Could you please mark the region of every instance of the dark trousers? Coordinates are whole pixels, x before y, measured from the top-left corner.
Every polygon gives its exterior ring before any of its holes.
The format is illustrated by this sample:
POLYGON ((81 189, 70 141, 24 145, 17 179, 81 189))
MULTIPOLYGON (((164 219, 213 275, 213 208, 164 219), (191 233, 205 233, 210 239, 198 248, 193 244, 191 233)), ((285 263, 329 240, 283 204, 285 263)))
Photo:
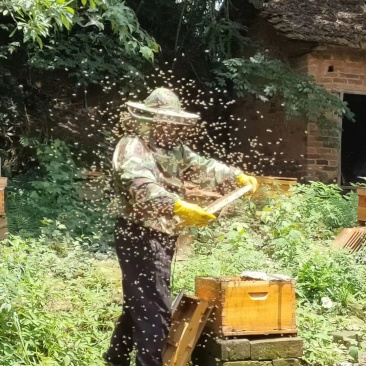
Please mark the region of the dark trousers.
POLYGON ((130 366, 130 353, 136 347, 136 366, 162 366, 162 350, 169 330, 171 317, 170 309, 171 305, 170 288, 171 265, 177 238, 160 233, 151 229, 142 227, 121 219, 117 222, 115 230, 116 250, 122 273, 123 301, 123 312, 118 321, 112 335, 110 347, 106 354, 106 359, 113 364, 130 366))

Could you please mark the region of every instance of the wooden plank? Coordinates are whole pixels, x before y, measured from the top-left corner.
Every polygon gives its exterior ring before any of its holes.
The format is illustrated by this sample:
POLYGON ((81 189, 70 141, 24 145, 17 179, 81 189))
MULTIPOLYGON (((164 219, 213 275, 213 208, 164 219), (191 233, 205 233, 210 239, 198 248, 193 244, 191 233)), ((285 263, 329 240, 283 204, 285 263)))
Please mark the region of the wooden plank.
POLYGON ((344 228, 341 232, 332 243, 331 246, 335 249, 349 249, 352 253, 361 250, 365 246, 366 238, 366 227, 357 227, 353 228, 344 228))
POLYGON ((196 335, 197 331, 199 327, 199 323, 204 313, 208 306, 207 302, 200 301, 196 306, 195 310, 186 323, 176 351, 173 361, 172 365, 177 365, 185 366, 188 362, 193 349, 189 346, 192 340, 196 335))
POLYGON ((245 195, 246 193, 250 192, 253 188, 251 184, 249 184, 244 187, 239 188, 224 196, 218 199, 211 204, 206 207, 205 210, 210 213, 215 213, 219 211, 231 203, 245 195))
POLYGON ((0 215, 5 215, 5 197, 4 190, 0 190, 0 215))
POLYGON ((194 297, 183 295, 181 300, 173 314, 172 319, 172 325, 168 335, 166 344, 163 351, 163 366, 186 366, 190 358, 192 352, 199 338, 205 323, 210 313, 209 305, 207 301, 194 297))

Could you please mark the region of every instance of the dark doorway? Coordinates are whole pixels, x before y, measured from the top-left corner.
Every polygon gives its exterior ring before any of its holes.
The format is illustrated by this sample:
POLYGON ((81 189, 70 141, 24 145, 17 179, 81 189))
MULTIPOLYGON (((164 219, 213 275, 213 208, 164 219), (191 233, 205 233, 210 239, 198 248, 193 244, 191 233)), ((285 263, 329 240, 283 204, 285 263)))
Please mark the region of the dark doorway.
POLYGON ((350 185, 350 183, 354 183, 361 182, 366 183, 361 177, 366 177, 366 95, 350 94, 344 94, 343 100, 347 102, 351 110, 355 115, 355 122, 352 122, 344 117, 342 124, 341 159, 341 185, 350 185))

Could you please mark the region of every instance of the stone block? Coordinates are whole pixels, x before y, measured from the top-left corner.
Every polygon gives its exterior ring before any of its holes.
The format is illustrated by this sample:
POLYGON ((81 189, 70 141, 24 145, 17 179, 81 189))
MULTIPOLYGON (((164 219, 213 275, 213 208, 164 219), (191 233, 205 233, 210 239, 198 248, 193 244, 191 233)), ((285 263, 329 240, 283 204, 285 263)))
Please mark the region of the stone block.
POLYGON ((255 361, 251 360, 243 361, 222 361, 206 353, 201 350, 198 356, 196 351, 195 353, 191 360, 192 366, 273 366, 271 361, 255 361))
POLYGON ((293 358, 289 358, 285 359, 277 359, 272 361, 273 366, 301 366, 301 363, 299 359, 293 358))
POLYGON ((272 366, 272 362, 270 361, 261 361, 250 360, 246 361, 240 361, 228 362, 224 362, 220 365, 223 366, 272 366))
POLYGON ((219 358, 224 361, 235 361, 239 360, 241 361, 246 360, 250 358, 250 343, 248 339, 229 339, 225 340, 223 339, 219 339, 214 342, 212 349, 214 356, 219 358))
POLYGON ((250 344, 249 340, 244 338, 234 339, 223 339, 206 335, 206 336, 201 338, 199 346, 201 350, 206 352, 217 359, 224 361, 241 361, 245 360, 250 359, 250 344))
POLYGON ((8 234, 7 219, 5 216, 0 216, 0 240, 6 239, 8 234))
POLYGON ((255 340, 250 342, 251 346, 251 360, 274 360, 280 358, 280 359, 301 357, 303 354, 303 341, 298 337, 285 337, 283 338, 275 338, 271 339, 255 340))
POLYGON ((359 344, 361 340, 361 335, 359 332, 353 331, 341 331, 333 333, 333 338, 334 342, 340 343, 346 346, 346 347, 350 347, 352 345, 359 345, 359 344))

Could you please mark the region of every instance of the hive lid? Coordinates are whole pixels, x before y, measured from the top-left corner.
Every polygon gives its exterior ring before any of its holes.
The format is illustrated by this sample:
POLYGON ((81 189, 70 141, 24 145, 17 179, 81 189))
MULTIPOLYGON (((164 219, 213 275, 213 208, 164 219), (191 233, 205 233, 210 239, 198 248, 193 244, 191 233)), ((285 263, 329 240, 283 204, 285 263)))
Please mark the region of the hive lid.
POLYGON ((280 274, 268 274, 264 272, 250 271, 243 271, 240 276, 242 279, 251 280, 275 281, 288 281, 292 280, 292 278, 286 275, 280 274))

